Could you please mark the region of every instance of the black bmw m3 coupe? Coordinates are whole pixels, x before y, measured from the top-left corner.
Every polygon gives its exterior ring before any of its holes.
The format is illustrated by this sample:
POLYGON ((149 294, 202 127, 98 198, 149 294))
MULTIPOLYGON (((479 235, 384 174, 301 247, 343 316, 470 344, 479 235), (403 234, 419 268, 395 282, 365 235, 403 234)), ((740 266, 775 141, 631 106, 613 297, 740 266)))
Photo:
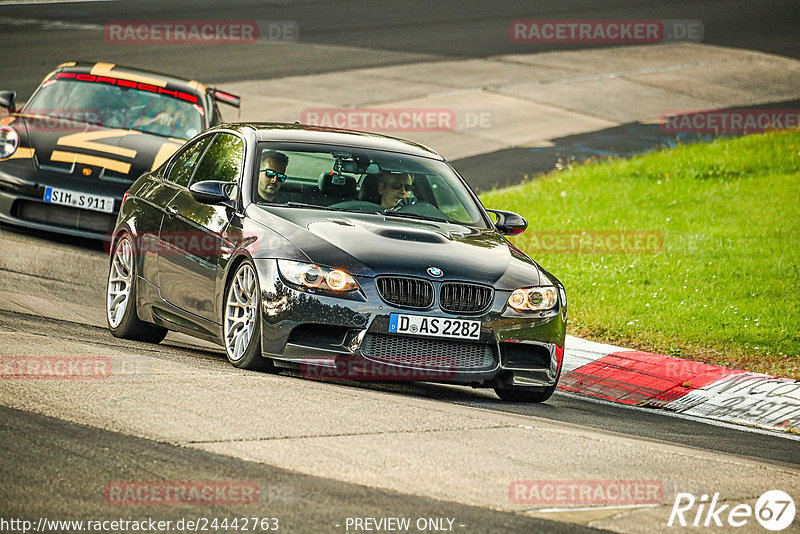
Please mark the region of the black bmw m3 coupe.
POLYGON ((155 170, 145 173, 131 186, 122 203, 112 241, 106 305, 109 329, 117 337, 159 342, 170 329, 222 344, 231 363, 237 367, 272 371, 294 367, 310 378, 435 381, 493 388, 504 401, 543 402, 553 394, 561 372, 566 324, 566 296, 562 284, 504 237, 522 232, 528 223, 515 213, 485 209, 467 184, 441 156, 427 147, 381 135, 287 124, 222 124, 197 135, 155 170))

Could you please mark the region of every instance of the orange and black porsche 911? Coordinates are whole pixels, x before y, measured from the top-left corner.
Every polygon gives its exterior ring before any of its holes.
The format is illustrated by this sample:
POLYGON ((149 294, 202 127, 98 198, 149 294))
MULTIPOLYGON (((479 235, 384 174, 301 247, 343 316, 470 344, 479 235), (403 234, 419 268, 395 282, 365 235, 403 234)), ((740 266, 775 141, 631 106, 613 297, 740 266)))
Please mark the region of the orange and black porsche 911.
POLYGON ((221 122, 217 101, 238 107, 240 98, 197 82, 107 63, 70 63, 60 65, 48 75, 21 109, 17 109, 14 91, 0 91, 0 222, 33 229, 91 238, 105 238, 112 229, 123 195, 133 181, 143 173, 158 167, 191 138, 203 130, 221 122))

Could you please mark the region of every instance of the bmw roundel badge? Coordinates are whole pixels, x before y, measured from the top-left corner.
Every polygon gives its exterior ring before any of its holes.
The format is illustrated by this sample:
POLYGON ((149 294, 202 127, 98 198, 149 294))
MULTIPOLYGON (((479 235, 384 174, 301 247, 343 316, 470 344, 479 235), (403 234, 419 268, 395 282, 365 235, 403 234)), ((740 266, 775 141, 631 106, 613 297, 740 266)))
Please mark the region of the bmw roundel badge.
POLYGON ((427 269, 427 273, 432 276, 437 278, 442 276, 444 272, 440 269, 436 267, 430 267, 427 269))

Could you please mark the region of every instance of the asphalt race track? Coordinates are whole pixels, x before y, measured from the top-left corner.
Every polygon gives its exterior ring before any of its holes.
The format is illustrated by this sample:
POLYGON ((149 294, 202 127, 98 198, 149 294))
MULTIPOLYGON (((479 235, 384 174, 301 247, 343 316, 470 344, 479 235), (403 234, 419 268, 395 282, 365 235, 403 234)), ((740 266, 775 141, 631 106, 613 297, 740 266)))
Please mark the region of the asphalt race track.
POLYGON ((528 18, 551 19, 694 19, 704 21, 704 43, 759 50, 800 59, 797 35, 800 11, 792 0, 774 0, 756 3, 745 0, 690 2, 606 2, 574 1, 569 3, 519 0, 492 3, 470 0, 464 2, 392 1, 385 2, 271 1, 236 0, 225 3, 222 10, 216 2, 150 0, 143 2, 112 2, 1 6, 0 15, 5 54, 0 84, 10 84, 25 99, 41 80, 45 69, 64 58, 89 60, 98 59, 143 68, 151 68, 215 83, 344 70, 353 68, 453 58, 473 58, 504 54, 579 48, 579 44, 525 46, 508 40, 508 21, 528 18), (300 37, 298 44, 275 46, 259 45, 257 53, 237 45, 217 45, 213 47, 141 45, 108 45, 103 38, 102 25, 108 21, 139 20, 293 20, 299 23, 300 37), (84 31, 69 25, 45 25, 48 20, 89 26, 84 31))
MULTIPOLYGON (((559 392, 544 405, 505 404, 490 391, 431 384, 315 382, 293 373, 270 375, 233 369, 220 349, 174 333, 157 346, 114 339, 104 326, 103 297, 108 257, 100 244, 0 227, 0 356, 88 356, 111 359, 113 374, 107 381, 16 381, 0 379, 0 532, 15 532, 1 520, 80 519, 278 518, 283 532, 347 532, 347 518, 449 518, 457 532, 651 532, 665 530, 676 493, 719 494, 725 503, 754 505, 761 493, 776 488, 797 496, 800 485, 800 440, 794 436, 706 422, 659 412, 616 405, 559 392), (660 481, 665 495, 659 504, 643 507, 533 510, 535 505, 511 502, 508 489, 515 480, 597 480, 660 481), (259 486, 259 498, 250 504, 120 506, 108 503, 103 490, 113 482, 211 481, 241 481, 259 486)), ((98 59, 183 75, 214 84, 451 59, 468 59, 532 51, 508 40, 508 21, 519 18, 648 19, 701 19, 705 27, 704 43, 800 58, 800 10, 794 1, 618 2, 420 2, 233 1, 224 3, 155 0, 135 2, 84 2, 65 4, 0 4, 3 56, 0 89, 14 89, 24 101, 54 64, 73 59, 98 59), (191 46, 106 44, 101 26, 110 20, 292 20, 300 24, 298 43, 191 46)), ((491 154, 479 164, 520 168, 513 154, 491 154)), ((642 132, 620 129, 621 147, 642 132)), ((764 532, 754 519, 740 532, 764 532)), ((549 45, 537 50, 576 49, 581 45, 549 45)), ((564 141, 578 147, 585 139, 578 136, 564 141)), ((540 170, 553 167, 549 158, 540 170)))
MULTIPOLYGON (((233 370, 221 351, 174 334, 157 347, 113 338, 102 325, 103 279, 107 259, 97 243, 58 238, 49 239, 1 229, 0 246, 0 356, 100 356, 112 360, 113 379, 92 384, 75 382, 2 381, 0 391, 2 410, 3 476, 6 481, 0 489, 4 517, 75 519, 124 518, 237 517, 238 507, 110 507, 103 501, 103 486, 111 481, 243 480, 260 485, 260 503, 245 508, 247 515, 276 516, 289 532, 338 532, 346 517, 456 517, 465 532, 575 531, 575 525, 490 510, 508 498, 494 486, 509 484, 513 476, 493 460, 495 448, 511 456, 512 471, 525 479, 554 478, 550 465, 563 462, 562 479, 598 478, 625 471, 619 478, 659 480, 676 489, 696 487, 693 477, 699 474, 704 487, 727 488, 732 481, 727 472, 735 465, 758 486, 779 484, 782 478, 796 485, 799 441, 775 434, 709 424, 652 411, 618 406, 558 393, 547 404, 530 406, 500 403, 492 392, 432 384, 317 383, 288 372, 277 376, 233 370), (481 476, 465 476, 442 459, 454 444, 464 454, 457 466, 481 476), (530 436, 512 436, 523 428, 544 431, 548 438, 534 445, 530 436), (545 452, 505 451, 508 440, 517 445, 545 446, 545 452), (420 453, 419 463, 409 463, 395 447, 412 447, 420 453), (494 480, 483 498, 479 482, 485 477, 494 480), (484 449, 470 452, 476 432, 484 449), (664 453, 668 462, 650 456, 664 453)), ((622 515, 623 522, 592 524, 625 532, 643 519, 622 515)), ((582 523, 598 518, 574 513, 552 519, 582 523)), ((748 483, 745 495, 758 496, 748 483)), ((659 509, 662 524, 669 509, 659 509)))

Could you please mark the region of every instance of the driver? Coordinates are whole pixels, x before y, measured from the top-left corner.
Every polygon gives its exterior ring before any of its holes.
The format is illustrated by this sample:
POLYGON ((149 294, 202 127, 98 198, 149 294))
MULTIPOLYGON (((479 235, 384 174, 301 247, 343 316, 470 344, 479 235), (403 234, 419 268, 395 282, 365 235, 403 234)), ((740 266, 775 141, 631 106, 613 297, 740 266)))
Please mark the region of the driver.
POLYGON ((387 171, 383 171, 378 177, 378 192, 381 197, 381 204, 384 208, 389 210, 396 209, 402 200, 409 198, 413 189, 413 178, 407 173, 394 173, 387 171))
POLYGON ((197 113, 189 103, 179 103, 164 97, 155 98, 143 95, 144 103, 140 105, 144 108, 140 117, 132 123, 134 128, 142 128, 146 131, 160 135, 174 136, 187 139, 199 133, 195 125, 197 121, 193 114, 197 113))
POLYGON ((98 86, 92 91, 80 92, 78 102, 82 102, 87 97, 91 99, 86 105, 78 104, 75 106, 90 111, 95 111, 100 114, 98 122, 104 126, 114 128, 120 128, 125 127, 124 116, 125 104, 116 88, 102 86, 98 86))
POLYGON ((138 114, 132 125, 135 128, 140 128, 149 127, 154 125, 161 126, 168 126, 171 121, 170 114, 164 109, 164 100, 152 95, 138 91, 127 91, 123 93, 127 96, 129 103, 129 107, 138 114))
POLYGON ((289 159, 285 154, 276 151, 269 150, 262 152, 261 161, 259 168, 257 188, 259 196, 266 201, 273 202, 276 194, 280 189, 287 176, 285 175, 289 159))

